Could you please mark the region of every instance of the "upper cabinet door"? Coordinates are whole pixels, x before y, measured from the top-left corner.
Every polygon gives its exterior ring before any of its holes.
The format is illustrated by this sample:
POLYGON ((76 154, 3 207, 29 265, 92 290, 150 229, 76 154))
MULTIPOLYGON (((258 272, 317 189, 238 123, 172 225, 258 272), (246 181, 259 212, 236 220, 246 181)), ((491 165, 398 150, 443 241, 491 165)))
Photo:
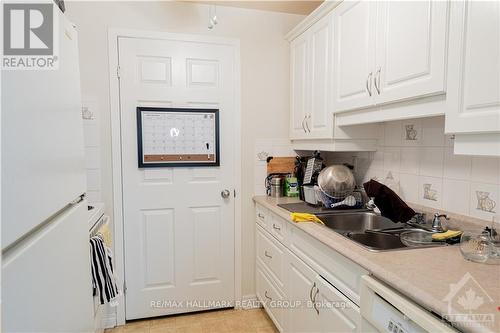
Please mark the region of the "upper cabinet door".
POLYGON ((291 51, 291 57, 290 61, 291 67, 291 96, 290 131, 290 139, 299 139, 304 138, 308 134, 305 123, 306 121, 307 94, 308 82, 308 43, 307 36, 304 34, 292 41, 290 45, 291 51))
POLYGON ((308 32, 309 36, 310 50, 310 82, 309 103, 309 109, 306 115, 307 119, 306 124, 306 128, 309 132, 309 138, 333 138, 333 111, 331 105, 331 87, 332 80, 331 61, 331 45, 333 40, 332 31, 332 15, 327 15, 312 26, 308 32))
POLYGON ((490 2, 482 1, 451 2, 449 48, 450 56, 448 60, 448 86, 446 116, 446 132, 453 133, 469 133, 500 132, 500 3, 495 1, 490 2))
POLYGON ((373 85, 375 54, 375 33, 376 3, 369 1, 347 1, 341 3, 334 11, 334 44, 333 48, 334 58, 333 70, 334 74, 334 99, 333 103, 334 113, 373 105, 373 100, 375 89, 373 85))
POLYGON ((447 47, 448 1, 384 1, 378 2, 377 15, 376 67, 374 71, 374 86, 377 104, 400 101, 425 96, 440 94, 445 92, 446 54, 447 47))

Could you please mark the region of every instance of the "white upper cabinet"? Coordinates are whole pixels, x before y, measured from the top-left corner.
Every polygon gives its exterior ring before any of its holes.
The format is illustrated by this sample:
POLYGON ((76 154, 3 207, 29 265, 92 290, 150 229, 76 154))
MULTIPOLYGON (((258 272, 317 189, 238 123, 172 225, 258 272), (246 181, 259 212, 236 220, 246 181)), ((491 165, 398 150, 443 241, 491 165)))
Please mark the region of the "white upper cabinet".
POLYGON ((327 15, 317 22, 301 35, 291 42, 291 106, 290 139, 308 139, 331 138, 333 134, 333 116, 330 97, 331 93, 331 60, 332 22, 331 15, 327 15))
MULTIPOLYGON (((446 133, 475 133, 500 132, 500 3, 496 1, 459 1, 451 3, 449 46, 450 56, 448 62, 448 85, 446 113, 446 133)), ((490 140, 496 141, 498 147, 498 135, 490 140)), ((480 141, 489 141, 484 138, 480 141)), ((477 147, 477 143, 471 145, 477 147)))
POLYGON ((376 4, 369 1, 347 1, 340 4, 334 11, 334 44, 333 48, 334 62, 334 99, 333 104, 334 112, 337 112, 369 106, 373 104, 373 70, 375 66, 375 56, 374 29, 376 9, 376 4))
POLYGON ((335 9, 334 24, 335 37, 334 54, 334 76, 335 88, 333 108, 335 113, 364 108, 445 93, 446 89, 445 81, 447 45, 448 2, 440 1, 390 1, 380 2, 361 1, 357 2, 344 2, 335 9))
POLYGON ((302 35, 292 41, 290 45, 291 51, 291 108, 290 131, 290 137, 294 139, 304 138, 308 133, 305 126, 306 112, 306 94, 308 71, 308 42, 306 36, 302 35))
POLYGON ((377 15, 376 64, 374 71, 374 85, 377 104, 381 104, 420 97, 445 93, 446 55, 446 38, 448 19, 448 3, 444 1, 384 1, 378 2, 377 15))
POLYGON ((310 138, 331 138, 333 126, 333 114, 331 106, 331 82, 332 78, 331 63, 332 21, 331 14, 318 21, 308 32, 310 43, 310 77, 309 112, 307 116, 306 125, 310 138))

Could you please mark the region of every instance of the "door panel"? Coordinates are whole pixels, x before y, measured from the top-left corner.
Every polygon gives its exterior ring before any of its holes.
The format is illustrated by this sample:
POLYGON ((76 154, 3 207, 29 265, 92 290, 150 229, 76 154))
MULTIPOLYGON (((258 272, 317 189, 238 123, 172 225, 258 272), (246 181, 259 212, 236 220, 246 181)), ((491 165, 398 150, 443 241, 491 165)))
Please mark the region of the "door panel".
POLYGON ((221 250, 221 236, 219 231, 221 227, 221 216, 220 207, 216 206, 210 207, 190 207, 191 220, 193 221, 193 229, 194 244, 193 253, 194 263, 191 282, 192 285, 201 284, 220 283, 218 276, 218 272, 222 269, 219 257, 222 255, 221 250))
POLYGON ((303 138, 307 135, 304 123, 306 115, 307 101, 308 71, 308 44, 307 37, 303 34, 292 41, 290 46, 291 50, 291 103, 290 136, 291 139, 298 139, 303 138))
POLYGON ((316 274, 311 268, 304 263, 291 252, 287 250, 288 274, 288 282, 287 286, 289 299, 292 304, 298 304, 298 306, 294 307, 287 311, 288 319, 286 324, 287 332, 294 332, 298 333, 311 332, 320 332, 321 328, 317 313, 312 307, 311 298, 316 286, 315 280, 316 274))
POLYGON ((309 105, 310 105, 309 116, 307 121, 310 132, 307 138, 332 138, 333 122, 333 112, 331 106, 331 83, 332 79, 331 62, 331 45, 333 41, 332 30, 333 21, 331 14, 323 18, 310 28, 310 41, 311 55, 310 59, 311 77, 311 88, 309 105))
POLYGON ((174 285, 175 268, 174 263, 174 241, 175 237, 174 230, 174 209, 160 209, 158 210, 150 210, 142 211, 142 233, 144 236, 142 239, 142 245, 144 262, 144 266, 142 270, 145 274, 145 288, 155 287, 170 288, 174 285), (162 262, 162 265, 158 265, 157 262, 162 262))
POLYGON ((448 1, 429 1, 378 2, 377 29, 377 55, 375 75, 376 104, 380 104, 438 94, 445 92, 445 82, 447 46, 446 36, 448 20, 448 1))
POLYGON ((333 49, 334 55, 334 112, 339 112, 369 106, 373 104, 373 74, 375 58, 375 40, 374 29, 376 9, 376 3, 368 1, 351 1, 341 3, 334 12, 334 45, 333 49))
POLYGON ((446 132, 453 133, 471 133, 500 132, 500 6, 498 2, 475 1, 451 2, 450 31, 450 52, 448 73, 448 85, 446 117, 446 132))
POLYGON ((224 305, 213 301, 234 301, 234 203, 232 198, 223 199, 220 194, 223 189, 233 190, 234 172, 234 145, 235 97, 234 48, 230 46, 172 40, 154 40, 126 38, 119 40, 122 173, 124 215, 126 302, 126 320, 207 309, 224 305), (220 117, 220 167, 138 169, 137 162, 136 106, 206 108, 218 108, 220 117), (156 301, 184 302, 189 300, 194 302, 171 306, 167 304, 152 306, 156 301), (201 305, 206 301, 212 301, 208 308, 196 308, 196 301, 201 305))

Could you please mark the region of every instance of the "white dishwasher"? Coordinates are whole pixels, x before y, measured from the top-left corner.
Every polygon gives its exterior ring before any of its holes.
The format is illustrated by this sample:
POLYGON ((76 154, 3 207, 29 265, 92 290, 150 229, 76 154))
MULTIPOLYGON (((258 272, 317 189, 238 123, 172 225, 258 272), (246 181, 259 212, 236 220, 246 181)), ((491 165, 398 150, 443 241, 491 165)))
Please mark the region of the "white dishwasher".
MULTIPOLYGON (((445 333, 449 332, 457 333, 458 331, 429 312, 389 287, 370 276, 363 276, 362 281, 360 297, 361 304, 360 309, 363 319, 370 324, 372 330, 374 327, 378 332, 401 333, 440 332, 445 333)), ((364 331, 362 326, 360 331, 364 331)))

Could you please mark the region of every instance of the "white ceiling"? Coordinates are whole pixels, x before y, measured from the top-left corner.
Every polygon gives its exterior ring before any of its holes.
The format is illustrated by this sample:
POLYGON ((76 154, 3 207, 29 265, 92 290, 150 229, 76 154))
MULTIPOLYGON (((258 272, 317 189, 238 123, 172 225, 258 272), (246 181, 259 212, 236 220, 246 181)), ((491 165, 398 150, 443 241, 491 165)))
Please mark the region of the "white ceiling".
POLYGON ((304 1, 296 0, 288 1, 284 0, 280 1, 260 1, 256 0, 252 1, 219 1, 213 0, 207 1, 187 0, 183 1, 202 3, 207 4, 215 4, 221 6, 227 6, 262 10, 280 12, 296 14, 307 15, 311 13, 315 9, 324 1, 322 0, 319 1, 315 0, 304 1))

